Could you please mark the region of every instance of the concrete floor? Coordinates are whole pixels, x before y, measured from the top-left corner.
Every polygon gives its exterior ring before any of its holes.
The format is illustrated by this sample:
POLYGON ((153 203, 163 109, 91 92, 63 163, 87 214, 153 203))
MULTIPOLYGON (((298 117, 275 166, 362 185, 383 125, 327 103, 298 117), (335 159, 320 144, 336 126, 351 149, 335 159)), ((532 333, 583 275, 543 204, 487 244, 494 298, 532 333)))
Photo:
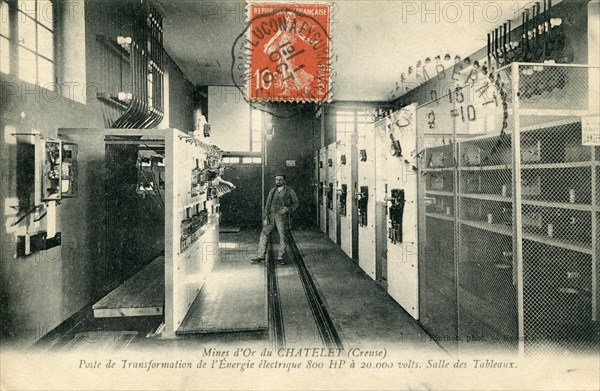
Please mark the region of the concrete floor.
MULTIPOLYGON (((416 351, 423 353, 444 354, 444 350, 436 344, 410 315, 406 312, 376 283, 363 272, 354 261, 317 229, 295 229, 293 234, 301 254, 323 302, 339 333, 345 348, 381 348, 416 351)), ((103 339, 116 337, 99 333, 109 331, 114 332, 124 331, 137 332, 125 349, 161 351, 198 349, 206 345, 227 347, 242 344, 256 348, 272 347, 268 332, 227 332, 180 336, 173 339, 146 337, 160 325, 161 317, 94 319, 89 310, 79 323, 62 334, 38 344, 38 348, 54 351, 64 349, 78 334, 95 332, 99 334, 91 345, 89 341, 82 345, 86 350, 108 345, 103 339)), ((276 265, 283 317, 286 330, 286 342, 288 346, 322 346, 296 267, 291 258, 286 265, 276 265)), ((255 255, 260 229, 244 229, 237 233, 222 233, 220 240, 223 245, 221 259, 228 269, 237 267, 243 277, 251 259, 255 255)), ((213 309, 227 319, 246 309, 236 307, 213 309)), ((264 263, 252 267, 265 268, 264 263)))
POLYGON ((364 273, 357 263, 351 259, 325 235, 316 229, 295 230, 293 234, 299 249, 312 276, 342 337, 346 348, 384 347, 401 350, 418 350, 423 353, 432 352, 441 353, 442 349, 434 342, 412 317, 387 294, 384 289, 364 273))
MULTIPOLYGON (((61 355, 59 359, 47 355, 54 364, 63 366, 57 372, 63 382, 73 373, 83 373, 75 367, 83 359, 112 359, 119 363, 172 362, 202 363, 209 366, 191 370, 169 370, 170 376, 165 371, 132 369, 120 372, 97 370, 95 382, 90 381, 93 372, 78 389, 100 389, 99 382, 111 381, 122 389, 124 384, 131 385, 131 389, 301 389, 554 389, 557 384, 577 384, 587 386, 573 388, 584 389, 597 384, 598 374, 597 355, 567 364, 563 355, 556 360, 536 361, 518 361, 519 369, 442 369, 459 360, 437 345, 413 318, 407 313, 375 282, 322 233, 316 229, 295 229, 293 233, 296 243, 324 305, 342 340, 346 362, 344 369, 330 369, 332 360, 325 358, 279 356, 267 332, 234 332, 184 335, 171 339, 146 336, 160 325, 162 317, 93 319, 91 307, 82 310, 81 320, 34 347, 43 351, 74 353, 61 355), (224 363, 260 363, 266 357, 267 362, 308 365, 309 361, 325 363, 324 370, 306 370, 254 369, 242 372, 238 369, 218 369, 224 363), (385 370, 360 365, 368 363, 394 365, 385 370), (234 356, 248 350, 252 350, 252 359, 234 356), (384 351, 383 360, 372 354, 384 351), (232 351, 230 357, 222 356, 232 351)), ((284 265, 276 265, 287 349, 324 346, 315 331, 316 327, 296 265, 291 261, 284 265)), ((226 249, 221 255, 228 267, 246 270, 256 251, 256 245, 260 231, 246 229, 238 233, 221 235, 221 243, 240 244, 226 249)), ((8 369, 37 380, 40 372, 27 355, 22 364, 8 369)), ((244 309, 236 307, 213 309, 227 318, 244 309)), ((506 362, 514 362, 515 355, 498 357, 506 362)), ((40 389, 61 388, 62 383, 53 387, 44 384, 40 389)), ((461 354, 462 363, 472 363, 467 356, 461 354)), ((489 350, 485 355, 473 356, 478 359, 490 357, 489 350)), ((251 265, 261 272, 266 265, 251 265)))

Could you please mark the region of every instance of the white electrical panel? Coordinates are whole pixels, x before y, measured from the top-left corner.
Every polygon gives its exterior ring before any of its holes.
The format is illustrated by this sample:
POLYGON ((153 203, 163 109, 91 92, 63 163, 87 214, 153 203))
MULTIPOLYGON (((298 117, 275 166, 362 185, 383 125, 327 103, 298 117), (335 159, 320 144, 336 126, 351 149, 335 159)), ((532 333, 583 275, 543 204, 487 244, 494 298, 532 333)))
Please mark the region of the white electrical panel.
POLYGON ((386 196, 388 211, 386 221, 387 233, 387 278, 388 292, 413 318, 418 319, 419 310, 418 281, 418 263, 417 190, 419 182, 417 170, 417 158, 416 105, 412 104, 392 113, 387 135, 391 143, 396 142, 396 147, 392 145, 390 154, 387 159, 387 174, 386 178, 387 192, 386 196), (401 154, 393 154, 400 146, 401 154))
POLYGON ((338 206, 336 190, 339 182, 338 178, 339 172, 339 164, 337 160, 336 143, 332 143, 327 148, 327 160, 326 164, 327 174, 327 187, 325 188, 326 196, 326 206, 328 222, 327 223, 327 232, 330 239, 335 243, 337 243, 337 212, 338 206))

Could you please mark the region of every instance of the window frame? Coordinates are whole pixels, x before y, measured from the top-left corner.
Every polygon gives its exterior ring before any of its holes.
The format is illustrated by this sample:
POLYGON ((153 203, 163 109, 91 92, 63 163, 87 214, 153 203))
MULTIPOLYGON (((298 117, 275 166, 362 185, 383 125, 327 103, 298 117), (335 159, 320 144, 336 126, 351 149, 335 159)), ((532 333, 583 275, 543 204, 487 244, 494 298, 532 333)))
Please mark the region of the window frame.
POLYGON ((9 18, 12 22, 9 28, 12 27, 11 34, 13 39, 8 42, 13 45, 11 52, 15 54, 15 61, 12 62, 11 73, 21 80, 51 91, 56 90, 57 78, 57 34, 56 30, 57 12, 57 4, 55 0, 42 0, 48 2, 52 8, 52 25, 50 29, 40 18, 40 4, 41 0, 30 0, 34 5, 34 10, 24 9, 19 9, 19 0, 3 0, 9 4, 9 18), (22 21, 27 19, 31 21, 35 24, 35 49, 24 46, 22 36, 19 32, 22 21), (35 82, 30 78, 24 78, 21 60, 21 50, 25 51, 31 54, 35 57, 35 82), (40 29, 44 29, 50 33, 52 44, 52 59, 40 50, 40 29), (40 81, 42 72, 40 66, 41 60, 45 61, 51 65, 53 74, 49 75, 51 82, 46 82, 42 85, 40 81))
POLYGON ((355 117, 355 110, 344 109, 340 109, 335 111, 335 121, 336 141, 345 139, 351 135, 354 131, 355 117), (343 127, 343 130, 340 129, 343 127))
POLYGON ((250 152, 262 152, 263 144, 262 140, 264 129, 264 112, 251 107, 250 110, 250 141, 249 139, 250 149, 249 147, 250 152), (255 121, 255 115, 259 116, 258 121, 255 121), (255 127, 255 122, 260 122, 260 124, 255 127))
POLYGON ((8 26, 7 33, 9 35, 4 35, 0 29, 0 46, 2 41, 5 41, 7 53, 9 54, 5 57, 8 61, 7 62, 7 70, 3 69, 0 62, 0 73, 5 74, 11 74, 11 71, 13 68, 11 51, 12 45, 12 41, 14 34, 14 27, 12 21, 11 8, 12 10, 11 1, 9 0, 0 0, 0 10, 3 3, 7 8, 6 21, 2 20, 3 16, 4 15, 0 14, 0 22, 6 22, 5 26, 8 26))

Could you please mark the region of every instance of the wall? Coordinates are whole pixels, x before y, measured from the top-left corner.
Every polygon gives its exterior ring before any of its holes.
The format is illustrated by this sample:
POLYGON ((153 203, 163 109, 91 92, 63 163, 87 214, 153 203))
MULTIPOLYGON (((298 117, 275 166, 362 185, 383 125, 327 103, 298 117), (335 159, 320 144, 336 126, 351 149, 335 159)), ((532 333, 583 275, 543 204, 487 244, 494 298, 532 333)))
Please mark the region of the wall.
MULTIPOLYGON (((13 134, 37 131, 44 137, 56 137, 57 128, 104 128, 111 112, 96 100, 94 88, 84 89, 85 82, 71 90, 64 88, 62 96, 19 80, 12 75, 1 74, 0 79, 0 152, 2 156, 0 198, 3 221, 0 231, 2 241, 0 259, 0 311, 2 315, 0 326, 0 339, 5 343, 32 343, 54 328, 96 298, 93 258, 98 256, 100 242, 93 234, 92 228, 102 225, 102 221, 89 219, 90 212, 95 208, 103 208, 102 204, 89 204, 78 198, 62 201, 57 208, 57 230, 63 234, 63 244, 50 250, 39 252, 27 257, 15 258, 16 236, 45 229, 45 218, 36 225, 30 218, 15 226, 11 226, 21 214, 12 207, 18 204, 16 197, 17 178, 17 143, 13 134), (76 91, 79 95, 81 103, 70 99, 69 91, 76 91)), ((84 51, 87 61, 83 68, 89 85, 101 88, 106 81, 106 69, 95 37, 98 32, 113 36, 125 34, 128 29, 128 17, 116 8, 118 2, 77 2, 76 14, 62 17, 86 17, 85 34, 72 32, 69 28, 82 28, 78 23, 62 23, 60 28, 71 36, 85 36, 85 43, 64 43, 71 53, 84 51)), ((194 87, 181 77, 172 63, 171 82, 171 95, 179 99, 171 113, 171 123, 183 128, 192 123, 191 111, 180 107, 192 107, 190 92, 194 87)), ((90 182, 93 188, 80 188, 81 192, 102 192, 102 184, 90 182)), ((63 63, 65 68, 74 64, 63 63)), ((60 76, 62 67, 56 71, 60 76)), ((66 56, 63 61, 70 61, 66 56)))
MULTIPOLYGON (((285 174, 287 178, 287 183, 297 194, 301 206, 292 216, 292 226, 303 226, 315 224, 315 201, 312 196, 313 145, 319 133, 320 120, 316 120, 314 106, 308 105, 303 111, 289 118, 277 117, 278 109, 276 105, 270 120, 275 130, 272 140, 266 142, 267 154, 265 170, 265 201, 269 190, 274 186, 274 176, 279 173, 285 174), (295 161, 295 166, 291 167, 286 166, 286 159, 295 161)), ((261 225, 261 189, 262 185, 261 176, 261 165, 241 165, 228 166, 223 177, 236 185, 236 189, 224 196, 221 201, 222 219, 223 224, 242 225, 261 225)), ((230 136, 235 138, 235 133, 230 136)))
POLYGON ((169 102, 169 127, 178 129, 184 132, 193 131, 195 127, 194 122, 194 112, 196 104, 194 99, 195 93, 194 86, 185 76, 179 67, 173 61, 169 56, 165 56, 165 61, 168 68, 169 86, 168 96, 169 102))
POLYGON ((231 225, 260 226, 261 222, 261 183, 262 168, 260 164, 238 164, 226 167, 223 178, 235 184, 236 189, 221 198, 221 223, 224 225, 231 225))
MULTIPOLYGON (((314 105, 305 105, 302 111, 291 117, 285 118, 273 116, 272 121, 275 131, 272 141, 267 143, 268 160, 265 169, 265 190, 266 194, 274 185, 274 176, 279 173, 285 174, 287 178, 287 184, 296 192, 301 206, 292 216, 292 226, 315 225, 314 201, 312 196, 313 151, 315 147, 309 140, 314 138, 314 134, 319 132, 320 121, 316 119, 314 105), (295 167, 286 166, 286 160, 295 160, 295 167)), ((275 106, 275 114, 277 114, 277 106, 275 106)))
POLYGON ((250 123, 250 106, 244 99, 241 92, 235 87, 217 86, 208 86, 208 121, 211 125, 211 140, 223 150, 228 151, 249 151, 250 145, 250 135, 249 131, 250 123))

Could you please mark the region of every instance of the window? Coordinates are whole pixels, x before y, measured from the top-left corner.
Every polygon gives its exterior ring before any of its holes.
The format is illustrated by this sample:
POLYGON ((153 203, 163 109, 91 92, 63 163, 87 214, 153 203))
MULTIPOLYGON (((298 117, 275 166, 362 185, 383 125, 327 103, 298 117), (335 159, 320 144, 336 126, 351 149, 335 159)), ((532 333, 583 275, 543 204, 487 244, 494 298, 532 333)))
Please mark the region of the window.
POLYGON ((239 164, 240 162, 240 158, 238 157, 223 157, 223 160, 222 160, 224 164, 239 164))
POLYGON ((349 111, 345 110, 337 110, 336 113, 336 140, 341 140, 348 139, 354 131, 354 124, 355 114, 354 110, 349 111))
POLYGON ((369 123, 372 123, 371 117, 368 111, 366 110, 357 110, 357 127, 358 131, 362 131, 366 129, 369 123))
POLYGON ((261 158, 259 157, 255 157, 243 156, 241 157, 223 157, 223 163, 226 164, 260 164, 261 162, 261 158))
POLYGON ((251 109, 251 130, 250 134, 251 150, 253 152, 258 152, 262 151, 262 142, 263 120, 263 116, 264 114, 261 110, 251 109))
POLYGON ((19 0, 17 4, 18 44, 18 72, 19 78, 25 81, 39 85, 50 90, 54 90, 55 77, 54 48, 54 10, 52 0, 19 0))
POLYGON ((242 159, 242 163, 245 164, 260 164, 261 162, 261 158, 259 157, 243 157, 242 159))
POLYGON ((7 74, 10 72, 10 63, 9 40, 11 36, 10 26, 9 19, 9 7, 8 3, 4 0, 0 0, 0 72, 7 74))
POLYGON ((368 114, 367 110, 357 109, 336 110, 336 140, 349 140, 355 128, 355 122, 357 126, 357 130, 362 130, 369 122, 368 114))

